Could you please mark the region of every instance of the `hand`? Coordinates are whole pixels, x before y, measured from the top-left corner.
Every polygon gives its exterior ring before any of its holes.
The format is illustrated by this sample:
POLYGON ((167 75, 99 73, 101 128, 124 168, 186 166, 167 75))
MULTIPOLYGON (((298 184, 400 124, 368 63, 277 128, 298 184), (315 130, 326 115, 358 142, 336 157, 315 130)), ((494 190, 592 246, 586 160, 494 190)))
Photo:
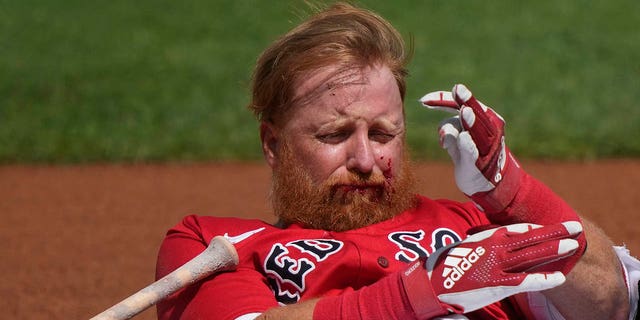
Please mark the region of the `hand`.
POLYGON ((565 275, 561 272, 531 272, 531 270, 553 261, 573 255, 578 247, 578 242, 572 239, 582 233, 582 225, 577 222, 565 222, 565 223, 546 226, 525 223, 499 227, 475 234, 461 241, 440 249, 429 256, 426 262, 427 280, 419 270, 425 270, 415 265, 408 269, 402 278, 407 295, 415 312, 419 318, 443 314, 443 309, 449 312, 460 313, 471 312, 518 293, 545 290, 561 285, 565 280, 565 275))
POLYGON ((521 170, 519 165, 505 144, 503 118, 490 108, 478 101, 464 85, 458 84, 453 87, 452 92, 441 91, 429 93, 420 99, 421 103, 428 108, 445 110, 456 113, 455 117, 445 120, 441 125, 439 131, 441 144, 448 152, 454 162, 456 182, 459 188, 487 213, 500 212, 509 205, 514 198, 520 185, 521 170))
MULTIPOLYGON (((441 145, 446 149, 454 162, 456 182, 461 191, 471 198, 487 215, 490 221, 502 225, 524 222, 546 225, 568 221, 580 221, 581 219, 571 207, 542 183, 524 172, 506 145, 504 135, 504 121, 502 117, 476 99, 464 85, 458 84, 453 87, 452 92, 439 91, 430 93, 421 98, 421 103, 428 108, 445 110, 456 113, 455 117, 447 119, 441 124, 439 132, 441 145)), ((586 249, 586 238, 582 233, 577 239, 580 246, 575 255, 568 259, 563 259, 545 266, 546 270, 561 270, 566 274, 574 267, 586 249)))

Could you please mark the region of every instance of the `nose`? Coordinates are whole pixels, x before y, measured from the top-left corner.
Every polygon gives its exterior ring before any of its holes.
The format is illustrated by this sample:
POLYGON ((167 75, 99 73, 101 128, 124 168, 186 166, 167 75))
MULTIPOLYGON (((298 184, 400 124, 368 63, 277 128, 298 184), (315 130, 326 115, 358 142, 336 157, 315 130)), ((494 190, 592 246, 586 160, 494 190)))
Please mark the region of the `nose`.
POLYGON ((373 171, 375 163, 375 157, 373 148, 368 137, 368 133, 353 135, 349 150, 347 162, 347 169, 354 172, 368 174, 373 171))

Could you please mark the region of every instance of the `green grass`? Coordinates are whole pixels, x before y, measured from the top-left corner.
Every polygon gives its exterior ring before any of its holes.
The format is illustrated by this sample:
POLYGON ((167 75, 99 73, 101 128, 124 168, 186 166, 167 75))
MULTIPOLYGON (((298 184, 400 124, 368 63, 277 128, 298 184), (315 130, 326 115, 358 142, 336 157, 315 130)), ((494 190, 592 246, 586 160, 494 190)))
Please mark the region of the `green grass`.
MULTIPOLYGON (((300 1, 35 1, 0 1, 0 163, 38 162, 51 163, 260 159, 256 121, 245 108, 248 98, 248 81, 255 58, 268 43, 293 26, 306 6, 300 1)), ((421 109, 414 101, 430 90, 449 90, 456 82, 466 83, 482 101, 493 107, 507 119, 508 144, 522 158, 586 159, 608 157, 639 157, 640 153, 640 38, 636 21, 640 21, 640 3, 634 0, 606 1, 395 1, 361 1, 393 22, 404 35, 414 37, 415 47, 407 100, 408 138, 415 156, 425 159, 442 159, 447 156, 437 145, 437 123, 448 115, 421 109)))

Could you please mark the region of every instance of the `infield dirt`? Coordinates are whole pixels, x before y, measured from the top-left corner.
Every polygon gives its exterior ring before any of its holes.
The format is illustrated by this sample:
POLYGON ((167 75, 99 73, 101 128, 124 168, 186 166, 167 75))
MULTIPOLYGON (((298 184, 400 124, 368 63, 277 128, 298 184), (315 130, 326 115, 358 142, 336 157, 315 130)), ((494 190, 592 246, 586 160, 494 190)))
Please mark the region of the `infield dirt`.
MULTIPOLYGON (((177 223, 184 215, 191 214, 248 217, 273 221, 267 197, 270 175, 267 165, 259 163, 227 163, 221 164, 107 165, 67 166, 0 166, 0 278, 0 310, 10 319, 87 319, 137 291, 153 281, 157 251, 167 229, 177 223)), ((525 169, 551 187, 579 212, 602 227, 616 244, 626 244, 635 256, 640 255, 640 160, 610 160, 585 163, 523 162, 525 169)), ((433 198, 449 198, 465 200, 454 184, 451 164, 443 163, 416 163, 421 192, 433 198)), ((155 319, 155 307, 139 315, 134 319, 155 319)))

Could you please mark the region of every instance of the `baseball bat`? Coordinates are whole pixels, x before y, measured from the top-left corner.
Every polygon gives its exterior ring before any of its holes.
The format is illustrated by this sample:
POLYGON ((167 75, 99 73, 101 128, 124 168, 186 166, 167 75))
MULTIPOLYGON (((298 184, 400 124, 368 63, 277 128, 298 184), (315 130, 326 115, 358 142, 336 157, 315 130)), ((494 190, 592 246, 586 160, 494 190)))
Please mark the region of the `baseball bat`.
POLYGON ((222 236, 216 236, 211 241, 207 248, 201 253, 172 272, 160 279, 90 319, 91 320, 118 320, 129 319, 169 296, 173 293, 202 279, 217 272, 234 270, 238 263, 238 255, 232 243, 222 236))

